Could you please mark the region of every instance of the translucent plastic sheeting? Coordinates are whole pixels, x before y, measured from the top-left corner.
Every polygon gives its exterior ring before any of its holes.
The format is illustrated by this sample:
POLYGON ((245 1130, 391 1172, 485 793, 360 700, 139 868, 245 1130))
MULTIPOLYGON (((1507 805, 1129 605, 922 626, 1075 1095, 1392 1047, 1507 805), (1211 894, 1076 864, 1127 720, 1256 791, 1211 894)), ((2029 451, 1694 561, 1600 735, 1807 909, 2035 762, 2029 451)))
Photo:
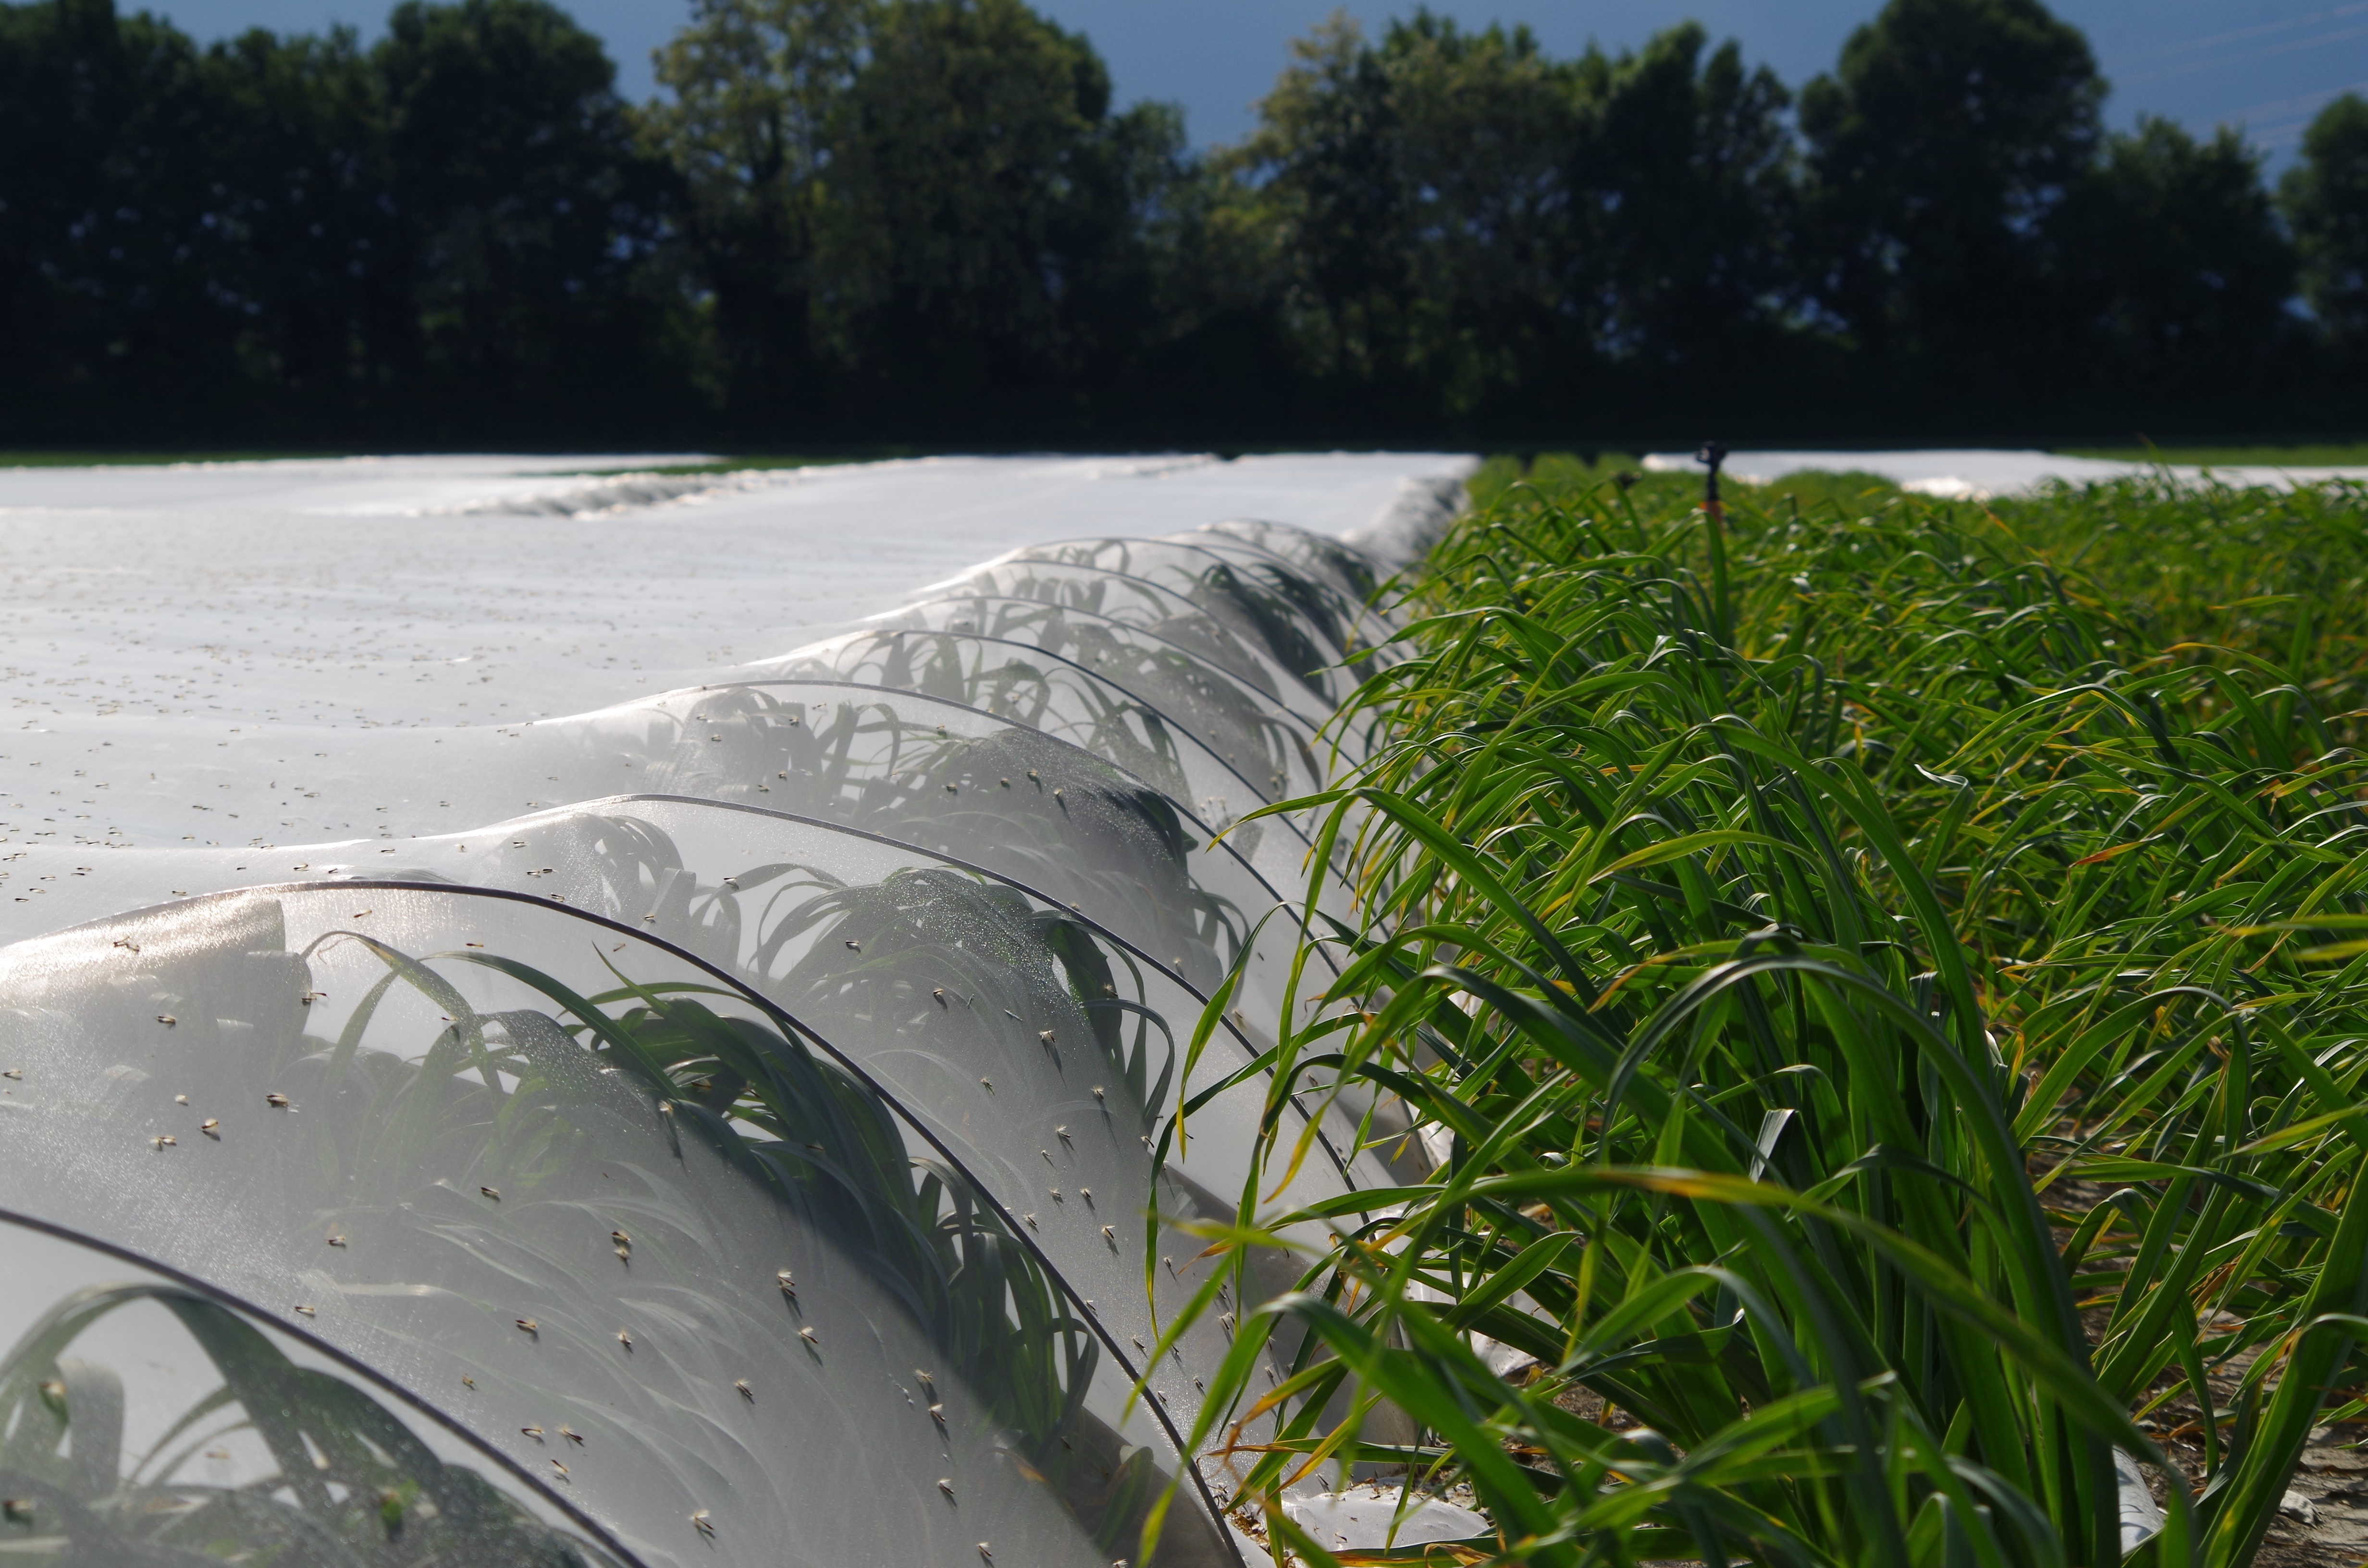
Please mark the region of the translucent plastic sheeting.
MULTIPOLYGON (((1287 919, 1254 926, 1254 906, 1217 900, 1156 858, 1173 819, 1137 786, 1106 798, 1092 773, 1036 770, 1011 789, 962 773, 964 790, 1011 842, 1032 831, 1043 851, 1067 843, 1072 882, 1140 927, 1110 935, 1060 901, 1003 888, 939 856, 830 825, 710 801, 632 796, 513 821, 492 830, 414 840, 363 863, 302 862, 314 875, 464 883, 511 890, 637 926, 715 964, 781 1004, 922 1113, 1012 1213, 1030 1212, 1053 1259, 1078 1287, 1100 1298, 1112 1330, 1146 1342, 1157 1333, 1142 1302, 1146 1262, 1197 1254, 1189 1237, 1145 1241, 1141 1216, 1229 1213, 1249 1168, 1244 1138, 1258 1119, 1259 1094, 1247 1089, 1202 1111, 1176 1165, 1188 1188, 1154 1192, 1148 1148, 1124 1147, 1118 1167, 1075 1168, 1083 1145, 1061 1134, 1081 1114, 1155 1131, 1181 1094, 1180 1055, 1209 995, 1239 957, 1242 973, 1228 1028, 1216 1034, 1198 1082, 1235 1070, 1271 1043, 1294 949, 1287 919), (912 971, 966 948, 993 949, 987 982, 1021 991, 1059 978, 1092 1015, 1101 1006, 1130 1008, 1140 1040, 1132 1074, 1068 1084, 1065 1097, 1026 1081, 1029 1070, 1064 1060, 1037 1031, 1059 1005, 1042 997, 982 1012, 973 999, 960 1015, 919 1005, 912 971), (884 909, 905 911, 905 926, 846 949, 834 929, 884 909), (909 981, 904 1009, 878 1005, 882 973, 909 981), (1037 1188, 1039 1156, 1075 1182, 1037 1188), (940 1035, 951 1017, 964 1056, 948 1061, 940 1035), (998 1050, 971 1039, 983 1028, 998 1050), (843 975, 872 977, 846 990, 843 975)), ((1197 1413, 1197 1383, 1224 1352, 1205 1323, 1160 1392, 1197 1413)), ((932 778, 913 803, 951 816, 967 809, 932 778)), ((1326 1147, 1337 1155, 1355 1150, 1359 1129, 1336 1114, 1326 1147)), ((1365 1154, 1359 1184, 1387 1185, 1387 1171, 1365 1154)), ((1154 1278, 1165 1301, 1184 1277, 1164 1273, 1154 1278)), ((1064 748, 1069 765, 1108 766, 1064 748)), ((1073 1027, 1066 1050, 1091 1054, 1073 1027)), ((1336 1183, 1300 1197, 1343 1191, 1336 1183)))
MULTIPOLYGON (((1178 1462, 1151 1401, 1133 1405, 1115 1346, 969 1183, 882 1098, 751 998, 672 949, 552 905, 487 892, 349 884, 225 895, 124 916, 0 952, 0 1209, 121 1248, 256 1305, 367 1366, 555 1487, 644 1563, 844 1564, 1106 1563, 1127 1553, 1143 1510, 1178 1462)), ((1214 1564, 1232 1551, 1189 1484, 1161 1561, 1214 1564)))
MULTIPOLYGON (((1244 946, 1255 940, 1269 957, 1255 971, 1285 969, 1295 921, 1273 884, 1170 798, 1093 755, 1027 728, 903 693, 811 687, 723 689, 704 694, 668 790, 837 822, 983 867, 1015 880, 1106 926, 1211 994, 1244 946)), ((1258 822, 1230 835, 1254 849, 1272 838, 1278 871, 1297 877, 1304 844, 1288 827, 1258 822)), ((1251 994, 1261 1001, 1277 994, 1259 981, 1251 994)))
POLYGON ((1364 651, 1369 663, 1388 664, 1404 655, 1386 644, 1398 628, 1398 622, 1380 606, 1367 602, 1364 597, 1345 592, 1327 571, 1274 554, 1264 547, 1243 539, 1203 529, 1167 536, 1158 542, 1197 549, 1234 564, 1257 580, 1277 577, 1279 590, 1294 600, 1305 599, 1317 619, 1337 621, 1339 631, 1336 640, 1346 652, 1364 651))
POLYGON ((1227 559, 1269 562, 1289 570, 1343 607, 1359 621, 1394 629, 1395 622, 1385 597, 1378 593, 1382 573, 1373 555, 1338 539, 1326 540, 1280 525, 1233 522, 1208 524, 1156 537, 1157 542, 1193 546, 1227 559), (1284 535, 1299 535, 1295 542, 1284 535))
MULTIPOLYGON (((1317 723, 1208 660, 1141 629, 1082 610, 1033 598, 963 595, 925 600, 874 620, 880 629, 942 631, 985 636, 1042 650, 1104 676, 1212 736, 1230 736, 1278 722, 1287 727, 1289 740, 1313 753, 1316 767, 1324 764, 1317 723)), ((1269 796, 1291 784, 1288 770, 1279 767, 1254 782, 1269 796)))
MULTIPOLYGON (((625 797, 514 821, 495 832, 419 841, 368 875, 396 881, 433 879, 519 891, 635 926, 734 973, 839 1048, 869 1060, 940 1031, 950 1015, 937 983, 911 989, 929 963, 984 949, 1029 965, 1027 985, 1060 984, 1084 1006, 1099 1049, 1111 1050, 1102 1001, 1163 1041, 1157 1063, 1108 1086, 1111 1097, 1130 1094, 1148 1119, 1171 1113, 1181 1086, 1181 1055, 1205 1005, 1248 936, 1230 911, 1204 909, 1205 927, 1165 955, 1031 890, 908 845, 768 812, 665 797, 625 797), (844 1021, 814 997, 837 994, 841 972, 908 988, 899 1011, 863 1010, 844 1021), (882 922, 877 940, 860 934, 865 922, 882 922)), ((1284 941, 1247 946, 1235 1003, 1212 1038, 1200 1085, 1235 1070, 1269 1046, 1295 945, 1284 941)), ((949 1126, 1061 1115, 1024 1101, 989 1104, 973 1073, 959 1073, 959 1111, 938 1110, 949 1126)), ((1056 1005, 1045 1000, 985 1022, 1031 1063, 1045 1053, 1042 1021, 1017 1027, 1056 1005)), ((1328 1146, 1361 1171, 1360 1185, 1387 1185, 1390 1177, 1370 1156, 1354 1161, 1355 1126, 1337 1122, 1327 1129, 1328 1146)), ((1129 1114, 1077 1083, 1074 1110, 1099 1108, 1124 1120, 1129 1114)), ((1241 1186, 1231 1171, 1201 1181, 1216 1190, 1241 1186)), ((975 983, 1021 984, 1021 978, 987 976, 975 983)), ((944 1085, 933 1075, 915 1082, 933 1093, 944 1085)), ((1035 1175, 1033 1155, 1010 1167, 1035 1175)))
POLYGON ((1346 691, 1333 691, 1334 679, 1321 668, 1325 660, 1310 652, 1304 669, 1272 653, 1242 615, 1230 623, 1167 585, 1091 566, 1052 561, 1016 560, 983 565, 916 592, 915 600, 978 596, 1024 598, 1086 610, 1151 631, 1202 658, 1317 728, 1328 718, 1346 691), (1227 632, 1232 652, 1200 630, 1212 625, 1227 632))
POLYGON ((316 1346, 213 1294, 81 1243, 0 1219, 0 1555, 93 1565, 264 1561, 325 1568, 431 1568, 461 1563, 541 1568, 620 1568, 620 1559, 592 1540, 537 1480, 316 1346))
MULTIPOLYGON (((1363 604, 1372 601, 1390 574, 1390 568, 1367 550, 1340 539, 1322 535, 1288 524, 1253 519, 1230 519, 1161 537, 1182 542, 1205 542, 1211 534, 1247 542, 1321 578, 1351 600, 1363 604)), ((1388 609, 1377 612, 1390 619, 1388 609)))
MULTIPOLYGON (((1270 555, 1260 547, 1224 535, 1205 533, 1166 540, 1100 539, 1062 541, 1014 551, 983 570, 1007 571, 1026 562, 1082 566, 1167 586, 1195 603, 1212 607, 1211 619, 1267 656, 1261 663, 1314 672, 1297 683, 1285 682, 1284 692, 1303 716, 1315 717, 1321 732, 1315 749, 1328 759, 1335 750, 1355 759, 1367 756, 1379 735, 1371 717, 1343 725, 1334 713, 1365 678, 1406 656, 1389 642, 1395 629, 1384 617, 1339 593, 1309 569, 1270 555), (1302 688, 1316 696, 1320 716, 1295 701, 1302 688)), ((882 615, 874 620, 897 625, 896 617, 882 615)))
MULTIPOLYGON (((957 763, 949 772, 965 782, 960 792, 933 791, 948 817, 966 809, 964 794, 983 796, 992 818, 1014 829, 1001 866, 987 866, 1048 908, 1112 935, 1192 994, 1196 1012, 1237 964, 1242 972, 1230 1011, 1234 1027, 1263 1051, 1273 1044, 1296 944, 1292 916, 1256 899, 1264 890, 1248 877, 1186 882, 1155 835, 1178 831, 1155 801, 1098 791, 1092 780, 1040 772, 1036 782, 1016 775, 1009 797, 996 779, 978 780, 957 763), (1018 835, 1033 831, 1039 851, 1063 835, 1081 841, 1057 892, 1024 873, 1043 867, 1018 835), (1042 816, 1010 798, 1040 789, 1045 798, 1042 816)), ((953 854, 945 835, 929 834, 925 796, 899 833, 876 839, 831 825, 754 808, 653 797, 627 797, 512 822, 494 833, 418 842, 383 863, 377 874, 402 879, 416 865, 461 881, 489 881, 489 866, 536 875, 534 847, 554 819, 635 824, 648 838, 646 852, 629 850, 630 834, 610 852, 628 857, 602 883, 633 919, 653 915, 670 941, 679 920, 695 910, 700 926, 736 926, 765 871, 788 864, 836 867, 828 874, 850 884, 887 865, 964 867, 977 863, 953 854), (494 850, 490 860, 461 861, 453 851, 460 843, 494 850)), ((1306 990, 1319 990, 1331 971, 1319 962, 1306 990)), ((522 881, 502 884, 545 892, 522 881)))
MULTIPOLYGON (((1395 652, 1380 652, 1395 629, 1393 621, 1358 595, 1348 595, 1325 573, 1282 558, 1264 547, 1229 534, 1195 530, 1142 542, 1154 550, 1187 550, 1233 567, 1237 579, 1257 595, 1274 595, 1344 654, 1360 651, 1394 659, 1395 652)), ((1145 571, 1158 557, 1147 551, 1129 571, 1156 580, 1165 580, 1159 571, 1145 571)), ((1050 545, 1034 545, 1037 552, 1067 550, 1090 540, 1057 540, 1050 545)), ((1176 562, 1175 572, 1193 571, 1192 562, 1176 562)), ((1098 540, 1104 546, 1119 540, 1098 540)))
MULTIPOLYGON (((1279 715, 1261 699, 1227 697, 1225 687, 1211 686, 1211 701, 1179 713, 1161 705, 1159 687, 1128 670, 1093 670, 1032 646, 955 631, 880 631, 852 633, 808 647, 778 662, 781 676, 839 680, 918 691, 973 706, 1067 739, 1148 778, 1157 775, 1155 747, 1174 756, 1182 751, 1174 737, 1188 736, 1224 767, 1247 799, 1261 804, 1321 789, 1324 773, 1300 722, 1279 715)), ((1211 808, 1201 812, 1212 821, 1233 813, 1211 808)), ((1230 808, 1231 797, 1217 794, 1212 800, 1230 808)), ((1196 808, 1212 797, 1195 797, 1196 808)))
POLYGON ((828 634, 963 565, 1034 540, 1090 532, 1165 532, 1247 510, 1338 532, 1385 524, 1404 479, 1469 472, 1470 460, 1422 454, 1298 455, 1238 460, 1167 454, 1154 459, 950 458, 711 475, 633 476, 603 496, 599 458, 431 457, 15 470, 0 473, 0 504, 8 509, 11 619, 0 628, 0 679, 19 709, 76 720, 116 714, 97 731, 118 743, 152 725, 204 746, 257 724, 286 731, 552 717, 722 676, 722 667, 828 634), (663 509, 632 504, 667 476, 712 487, 663 509))
MULTIPOLYGON (((1171 937, 1202 929, 1210 910, 1255 925, 1304 876, 1305 840, 1281 817, 1235 826, 1224 813, 1245 804, 1239 783, 1199 746, 1150 717, 1113 749, 1144 761, 1158 777, 1147 780, 1039 730, 919 693, 826 682, 774 682, 682 691, 590 715, 481 735, 455 748, 451 775, 438 784, 450 819, 498 827, 521 774, 562 801, 642 791, 712 798, 839 822, 939 851, 1019 879, 1110 926, 1150 951, 1175 953, 1171 937), (1196 797, 1217 819, 1194 814, 1196 797)), ((0 939, 15 939, 116 912, 168 892, 189 893, 381 866, 408 839, 279 847, 118 851, 95 857, 70 849, 0 851, 0 939)), ((376 743, 392 767, 402 736, 376 743)))
POLYGON ((1388 631, 1366 620, 1358 606, 1307 574, 1246 543, 1215 540, 1206 542, 1112 538, 1090 538, 1046 542, 1010 551, 993 565, 1029 562, 1078 564, 1160 584, 1197 605, 1295 673, 1331 707, 1345 699, 1362 675, 1361 667, 1341 667, 1346 655, 1385 641, 1388 631))
MULTIPOLYGON (((1097 1307, 1101 1324, 1140 1350, 1194 1285, 1191 1238, 1145 1231, 1146 1217, 1230 1218, 1248 1181, 1264 1076, 1220 1096, 1188 1120, 1190 1136, 1167 1156, 1173 1180, 1159 1185, 1153 1140, 1185 1100, 1250 1064, 1247 1014, 1215 1031, 1188 1084, 1186 1054, 1204 1006, 1156 957, 1129 948, 1063 907, 915 849, 805 822, 705 801, 625 799, 512 824, 493 840, 421 841, 418 858, 386 873, 397 879, 432 875, 519 890, 653 932, 771 999, 917 1117, 1009 1215, 1019 1215, 1056 1270, 1097 1307)), ((1356 1151, 1357 1126, 1336 1113, 1291 1189, 1264 1199, 1303 1203, 1349 1191, 1338 1165, 1345 1157, 1360 1186, 1388 1186, 1386 1167, 1356 1151)), ((1151 1384, 1181 1422, 1198 1414, 1200 1388, 1226 1351, 1218 1325, 1203 1321, 1151 1384)))

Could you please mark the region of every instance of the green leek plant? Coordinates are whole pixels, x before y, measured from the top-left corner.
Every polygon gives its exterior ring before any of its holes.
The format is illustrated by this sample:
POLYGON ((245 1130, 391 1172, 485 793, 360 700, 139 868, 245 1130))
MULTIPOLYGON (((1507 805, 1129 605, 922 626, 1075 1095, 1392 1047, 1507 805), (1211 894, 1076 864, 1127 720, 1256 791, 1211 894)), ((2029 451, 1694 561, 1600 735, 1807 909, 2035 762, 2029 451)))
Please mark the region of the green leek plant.
MULTIPOLYGON (((1669 480, 1592 483, 1506 485, 1435 551, 1415 592, 1414 656, 1372 675, 1342 721, 1390 738, 1331 792, 1272 808, 1324 811, 1306 917, 1341 960, 1282 1019, 1273 1093, 1359 1083, 1399 1096, 1440 1156, 1425 1180, 1313 1211, 1266 1206, 1301 1147, 1280 1117, 1232 1224, 1211 1227, 1205 1312, 1249 1280, 1252 1257, 1296 1249, 1300 1288, 1242 1314, 1231 1381, 1269 1335, 1298 1346, 1295 1378, 1279 1390, 1224 1390, 1286 1417, 1237 1494, 1305 1562, 1340 1562, 1281 1512, 1281 1490, 1335 1459, 1469 1483, 1497 1531, 1451 1550, 1461 1562, 1594 1564, 1658 1558, 1816 1564, 2242 1564, 2253 1556, 2313 1426, 2359 1411, 2351 1346, 2368 1310, 2368 1204, 2357 1198, 2368 1029, 2362 763, 2347 747, 2350 610, 2301 606, 2266 634, 2226 616, 2187 634, 2203 564, 2142 570, 2131 555, 2211 539, 2211 519, 2266 505, 2141 483, 1984 510, 1854 484, 1732 500, 1716 595, 1705 517, 1669 480), (1379 1443, 1319 1414, 1346 1392, 1354 1410, 1392 1403, 1427 1431, 1415 1445, 1379 1443), (1497 1376, 1474 1335, 1520 1352, 1529 1370, 1497 1376)), ((2331 492, 2283 504, 2322 521, 2250 568, 2294 580, 2359 526, 2360 497, 2331 492)))

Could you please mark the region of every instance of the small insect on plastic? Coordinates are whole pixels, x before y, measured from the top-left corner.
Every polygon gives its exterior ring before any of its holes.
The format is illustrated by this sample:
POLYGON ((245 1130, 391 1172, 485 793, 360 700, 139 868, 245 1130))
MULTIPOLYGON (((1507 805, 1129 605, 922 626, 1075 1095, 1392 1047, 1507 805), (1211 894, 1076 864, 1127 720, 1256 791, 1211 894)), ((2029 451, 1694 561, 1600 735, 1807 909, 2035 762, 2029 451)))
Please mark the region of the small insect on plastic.
POLYGON ((755 1399, 753 1389, 747 1379, 734 1380, 734 1388, 744 1399, 753 1403, 755 1399))
POLYGON ((267 1105, 275 1108, 287 1108, 290 1103, 285 1095, 276 1092, 268 1092, 265 1096, 267 1105))
POLYGON ((689 1517, 690 1521, 696 1530, 704 1538, 713 1540, 716 1532, 706 1509, 694 1511, 689 1517))
POLYGON ((950 1478, 939 1478, 937 1483, 938 1489, 950 1500, 955 1500, 955 1494, 950 1478))
POLYGON ((539 1336, 539 1324, 534 1318, 524 1317, 515 1320, 516 1328, 531 1336, 539 1336))
POLYGON ((152 1146, 160 1151, 165 1148, 176 1146, 176 1139, 170 1135, 159 1135, 151 1138, 152 1146))
POLYGON ((816 1332, 811 1325, 801 1327, 798 1332, 800 1337, 811 1345, 819 1346, 819 1337, 816 1332))

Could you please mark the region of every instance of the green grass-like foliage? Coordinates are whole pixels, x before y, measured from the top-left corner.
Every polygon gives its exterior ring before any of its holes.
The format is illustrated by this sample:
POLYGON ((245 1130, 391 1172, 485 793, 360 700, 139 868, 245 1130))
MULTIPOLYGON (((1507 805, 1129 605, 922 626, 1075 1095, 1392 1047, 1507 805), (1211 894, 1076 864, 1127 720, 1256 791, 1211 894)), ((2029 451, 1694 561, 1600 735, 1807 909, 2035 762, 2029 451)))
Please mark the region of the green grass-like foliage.
POLYGON ((2297 441, 2276 445, 2247 444, 2141 446, 2061 447, 2055 449, 2068 455, 2129 461, 2196 466, 2322 467, 2368 465, 2368 444, 2356 441, 2297 441))
MULTIPOLYGON (((1399 1094, 1448 1152, 1426 1180, 1315 1212, 1251 1214, 1209 1234, 1225 1281, 1318 1220, 1337 1237, 1290 1293, 1242 1315, 1233 1381, 1262 1338, 1300 1343, 1298 1378, 1264 1399, 1288 1417, 1241 1492, 1306 1562, 1341 1562, 1280 1514, 1277 1489, 1326 1456, 1454 1475, 1471 1483, 1500 1532, 1430 1558, 1556 1566, 1674 1558, 1793 1564, 2094 1564, 2123 1562, 2116 1449, 2167 1492, 2159 1526, 2129 1561, 2225 1567, 2252 1558, 2313 1426, 2362 1413, 2351 1336, 2368 1330, 2368 1202, 2356 1199, 2368 1038, 2368 825, 2358 751, 2362 494, 2340 488, 2284 495, 2127 483, 1983 507, 1923 501, 1871 482, 1821 479, 1744 495, 1715 520, 1683 481, 1541 461, 1526 479, 1497 471, 1413 587, 1415 657, 1373 675, 1345 718, 1393 738, 1329 795, 1310 892, 1345 880, 1359 923, 1323 926, 1343 972, 1285 1021, 1275 1090, 1358 1079, 1399 1094), (1317 1413, 1343 1392, 1403 1407, 1426 1432, 1412 1448, 1372 1443, 1317 1413), (1479 1358, 1474 1334, 1525 1352, 1535 1369, 1503 1379, 1479 1358)), ((1304 1151, 1271 1134, 1267 1187, 1304 1151)))
POLYGON ((439 1461, 407 1426, 352 1382, 295 1363, 233 1310, 177 1286, 134 1284, 84 1289, 56 1304, 0 1363, 0 1484, 8 1494, 0 1553, 44 1562, 190 1566, 224 1561, 317 1565, 321 1568, 429 1568, 463 1562, 529 1568, 586 1568, 586 1549, 536 1521, 477 1473, 439 1461), (206 1356, 222 1382, 184 1408, 150 1451, 122 1467, 127 1373, 135 1386, 157 1374, 145 1361, 117 1367, 65 1354, 88 1329, 115 1312, 149 1302, 167 1310, 206 1356), (201 1446, 250 1433, 273 1460, 259 1477, 236 1484, 208 1483, 196 1461, 201 1446))

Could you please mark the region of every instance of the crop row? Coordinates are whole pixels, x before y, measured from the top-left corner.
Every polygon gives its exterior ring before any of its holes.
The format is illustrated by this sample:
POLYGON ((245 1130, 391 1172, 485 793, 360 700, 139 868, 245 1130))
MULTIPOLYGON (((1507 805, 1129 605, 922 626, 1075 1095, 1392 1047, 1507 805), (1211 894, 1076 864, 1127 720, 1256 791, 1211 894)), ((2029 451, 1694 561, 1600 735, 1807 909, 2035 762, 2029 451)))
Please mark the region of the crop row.
MULTIPOLYGON (((2134 483, 1982 506, 1937 503, 1840 478, 1755 492, 1720 515, 1677 478, 1603 475, 1548 460, 1524 476, 1494 468, 1414 589, 1407 658, 1375 673, 1339 720, 1372 749, 1326 793, 1305 914, 1339 972, 1308 964, 1276 1037, 1267 1186, 1307 1154, 1280 1096, 1313 1090, 1404 1102, 1414 1130, 1366 1123, 1410 1177, 1395 1192, 1201 1227, 1221 1257, 1297 1256, 1301 1287, 1243 1320, 1230 1376, 1269 1337, 1295 1346, 1297 1381, 1266 1398, 1288 1418, 1241 1494, 1266 1502, 1320 1457, 1467 1482, 1498 1532, 1447 1550, 1460 1560, 1569 1565, 1673 1558, 1795 1563, 2246 1563, 2256 1553, 2312 1430, 2362 1414, 2353 1335, 2368 1335, 2368 1201, 2358 1200, 2368 1040, 2368 768, 2359 741, 2365 496, 2341 487, 2285 495, 2134 483)), ((1336 1561, 1274 1506, 1269 1528, 1308 1562, 1336 1561)), ((1215 1388, 1195 1445, 1224 1442, 1215 1388)))

